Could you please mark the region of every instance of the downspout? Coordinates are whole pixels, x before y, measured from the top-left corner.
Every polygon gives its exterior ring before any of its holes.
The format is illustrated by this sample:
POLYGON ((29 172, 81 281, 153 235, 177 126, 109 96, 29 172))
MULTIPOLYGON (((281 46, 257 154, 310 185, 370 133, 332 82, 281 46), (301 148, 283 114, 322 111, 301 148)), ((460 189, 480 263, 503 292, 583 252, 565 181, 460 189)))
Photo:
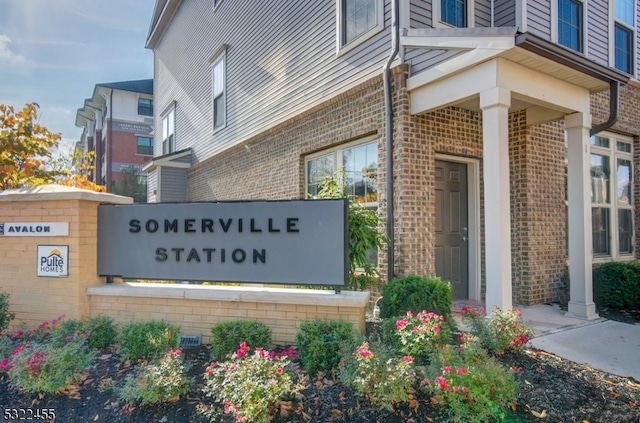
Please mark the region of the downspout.
POLYGON ((618 118, 619 110, 619 100, 620 82, 616 81, 611 81, 610 84, 609 95, 610 93, 609 110, 609 118, 604 122, 591 128, 590 133, 590 137, 609 128, 615 124, 618 118))
POLYGON ((397 56, 399 51, 399 25, 398 21, 399 13, 399 0, 392 0, 392 49, 391 54, 383 69, 384 96, 385 102, 385 182, 387 197, 386 235, 388 239, 387 254, 387 281, 393 280, 394 274, 395 265, 394 258, 394 204, 393 169, 393 112, 391 82, 390 68, 392 63, 397 56))
POLYGON ((112 149, 112 140, 113 118, 113 105, 112 101, 113 93, 113 89, 111 89, 109 99, 109 111, 108 134, 108 142, 109 144, 108 149, 109 153, 106 161, 107 169, 107 186, 106 188, 107 192, 112 192, 112 149))

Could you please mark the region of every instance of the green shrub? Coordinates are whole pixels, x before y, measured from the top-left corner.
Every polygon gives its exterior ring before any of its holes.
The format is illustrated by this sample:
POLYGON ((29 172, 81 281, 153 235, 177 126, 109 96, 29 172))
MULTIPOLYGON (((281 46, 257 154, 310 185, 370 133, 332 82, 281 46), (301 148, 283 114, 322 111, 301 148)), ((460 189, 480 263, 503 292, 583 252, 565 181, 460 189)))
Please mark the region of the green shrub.
POLYGON ((5 292, 0 292, 0 333, 1 333, 8 328, 10 322, 15 318, 15 314, 9 312, 9 294, 5 292))
POLYGON ((80 380, 81 374, 89 368, 95 356, 82 337, 75 337, 63 345, 57 346, 50 342, 33 342, 25 344, 19 344, 14 351, 9 361, 9 377, 12 384, 24 392, 41 394, 48 393, 57 393, 59 389, 80 380))
POLYGON ((465 335, 466 341, 458 349, 448 345, 439 350, 439 354, 435 355, 432 365, 427 368, 432 391, 439 405, 446 406, 451 415, 447 421, 460 422, 481 422, 504 421, 509 407, 515 398, 517 387, 514 371, 504 367, 482 349, 479 340, 472 335, 465 335))
POLYGON ((396 317, 403 317, 407 311, 411 311, 416 314, 423 310, 435 313, 444 317, 451 330, 455 330, 455 324, 453 320, 451 309, 452 305, 452 293, 450 284, 437 277, 408 276, 401 278, 397 278, 382 286, 382 297, 379 303, 381 318, 396 317))
POLYGON ((594 300, 600 309, 611 308, 620 310, 629 309, 640 309, 640 263, 634 262, 630 263, 610 262, 601 265, 594 269, 593 275, 594 289, 594 300))
POLYGON ((295 340, 298 349, 301 362, 308 372, 313 375, 318 371, 330 372, 336 369, 342 357, 349 353, 353 346, 356 337, 351 323, 344 321, 333 321, 321 319, 310 321, 303 321, 300 325, 295 340))
POLYGON ((134 372, 128 375, 123 386, 118 391, 119 397, 125 401, 131 403, 151 404, 162 403, 178 398, 188 392, 192 381, 188 376, 188 368, 184 361, 181 349, 170 349, 163 357, 155 362, 138 367, 134 372))
POLYGON ((107 316, 98 316, 80 319, 71 319, 62 321, 58 328, 56 328, 52 334, 54 339, 52 341, 57 344, 64 343, 66 338, 74 334, 85 334, 87 337, 87 342, 90 347, 99 350, 103 350, 113 342, 116 336, 117 329, 115 324, 111 318, 107 316))
POLYGON ((519 352, 523 351, 530 339, 533 333, 525 324, 522 319, 522 313, 520 309, 513 309, 503 311, 497 305, 492 313, 490 318, 468 306, 462 308, 461 313, 463 320, 470 328, 470 332, 478 338, 482 347, 497 354, 501 354, 508 351, 519 352))
POLYGON ((416 383, 416 375, 413 362, 413 357, 409 356, 398 357, 390 350, 381 345, 374 345, 364 342, 346 359, 342 360, 339 371, 340 380, 365 396, 374 404, 388 410, 392 411, 397 404, 408 401, 416 383))
POLYGON ((265 349, 270 347, 272 340, 272 336, 271 329, 265 324, 261 322, 248 320, 239 320, 218 323, 211 328, 211 338, 210 343, 214 357, 218 360, 222 359, 236 351, 241 343, 245 342, 255 348, 257 347, 265 349))
POLYGON ((170 324, 169 322, 153 320, 144 322, 132 322, 124 325, 116 338, 117 344, 117 350, 123 360, 127 360, 153 359, 161 357, 169 350, 178 346, 178 341, 179 327, 170 324))

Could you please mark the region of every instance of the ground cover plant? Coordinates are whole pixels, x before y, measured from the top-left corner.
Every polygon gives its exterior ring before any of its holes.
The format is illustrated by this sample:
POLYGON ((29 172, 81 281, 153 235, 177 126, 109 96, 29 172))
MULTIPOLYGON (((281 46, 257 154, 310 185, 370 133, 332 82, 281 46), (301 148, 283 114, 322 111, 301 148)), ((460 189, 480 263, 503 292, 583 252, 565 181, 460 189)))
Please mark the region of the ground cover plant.
MULTIPOLYGON (((373 341, 359 339, 341 359, 335 371, 309 373, 296 356, 296 350, 289 347, 268 352, 241 344, 232 356, 214 362, 210 347, 202 346, 181 351, 171 350, 157 360, 135 362, 121 359, 116 342, 99 352, 78 379, 71 381, 56 393, 32 393, 21 390, 8 373, 0 368, 0 407, 6 421, 23 421, 28 409, 41 416, 43 421, 72 422, 214 422, 260 421, 264 416, 274 422, 371 422, 478 421, 599 422, 603 421, 636 422, 640 420, 640 385, 637 381, 604 373, 519 344, 496 353, 483 347, 481 336, 469 334, 438 349, 425 365, 418 364, 408 355, 373 341), (268 395, 260 388, 271 384, 251 383, 245 372, 249 367, 252 375, 264 370, 264 382, 278 377, 289 378, 292 388, 285 393, 269 390, 268 412, 259 411, 259 417, 237 415, 236 411, 243 409, 242 398, 232 399, 240 391, 232 389, 225 397, 214 398, 211 394, 214 368, 225 374, 237 362, 230 376, 239 368, 232 386, 266 399, 268 395), (180 370, 163 373, 172 376, 180 375, 189 381, 188 391, 183 384, 178 392, 157 396, 157 402, 118 395, 124 383, 145 374, 144 366, 155 366, 169 355, 180 370), (220 410, 213 418, 202 410, 220 410), (55 420, 51 419, 51 409, 56 414, 55 420)), ((47 322, 34 330, 0 336, 0 355, 7 354, 16 341, 31 339, 45 344, 53 341, 60 322, 47 322)), ((159 384, 149 377, 142 386, 159 384)))

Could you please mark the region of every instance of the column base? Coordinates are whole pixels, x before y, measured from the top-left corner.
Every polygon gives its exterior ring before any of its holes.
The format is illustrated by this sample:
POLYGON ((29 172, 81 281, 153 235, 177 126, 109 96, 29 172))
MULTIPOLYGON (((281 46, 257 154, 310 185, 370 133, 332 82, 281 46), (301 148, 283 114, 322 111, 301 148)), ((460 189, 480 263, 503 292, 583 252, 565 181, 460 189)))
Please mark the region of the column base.
POLYGON ((596 311, 595 307, 595 303, 590 303, 574 302, 570 301, 568 304, 568 310, 566 315, 572 317, 589 320, 595 320, 601 318, 596 311))

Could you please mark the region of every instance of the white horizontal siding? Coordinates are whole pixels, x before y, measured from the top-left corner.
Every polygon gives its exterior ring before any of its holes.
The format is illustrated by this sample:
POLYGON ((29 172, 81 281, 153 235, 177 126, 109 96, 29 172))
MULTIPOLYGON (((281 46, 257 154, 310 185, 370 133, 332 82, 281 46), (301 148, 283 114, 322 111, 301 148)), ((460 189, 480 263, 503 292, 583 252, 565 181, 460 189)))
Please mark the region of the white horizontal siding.
POLYGON ((527 31, 545 40, 550 41, 551 37, 550 6, 551 8, 550 0, 522 0, 527 2, 527 31))

